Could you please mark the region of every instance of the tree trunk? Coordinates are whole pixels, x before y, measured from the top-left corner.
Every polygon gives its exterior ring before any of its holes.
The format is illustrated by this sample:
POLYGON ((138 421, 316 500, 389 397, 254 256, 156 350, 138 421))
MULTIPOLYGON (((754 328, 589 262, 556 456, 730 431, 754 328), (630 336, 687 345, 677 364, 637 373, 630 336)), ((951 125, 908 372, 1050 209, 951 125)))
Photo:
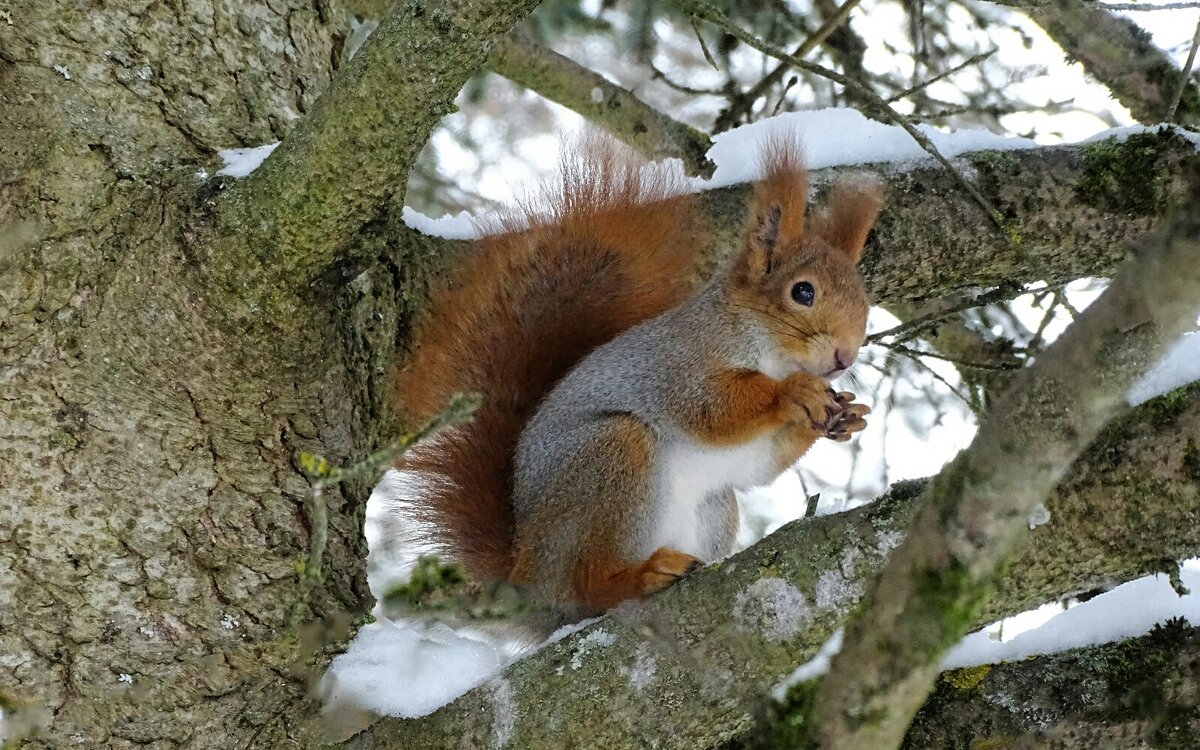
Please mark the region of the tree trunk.
MULTIPOLYGON (((297 585, 297 570, 318 538, 297 453, 308 450, 341 462, 369 451, 390 434, 389 375, 395 344, 421 296, 412 292, 433 265, 426 241, 410 235, 383 261, 280 281, 290 305, 248 287, 261 276, 262 261, 309 248, 272 245, 249 228, 221 223, 226 196, 249 188, 199 176, 218 149, 283 139, 309 113, 341 63, 346 15, 329 1, 78 4, 27 0, 11 7, 11 22, 0 21, 0 586, 0 707, 41 729, 34 747, 309 747, 303 727, 307 670, 292 664, 325 638, 343 639, 351 617, 369 610, 362 525, 369 480, 328 492, 323 574, 311 587, 297 585), (291 626, 300 621, 342 626, 331 633, 291 626)), ((390 78, 378 99, 407 96, 420 111, 394 113, 416 132, 395 144, 387 195, 360 195, 364 223, 389 205, 416 151, 490 47, 532 3, 444 3, 397 11, 397 34, 380 41, 370 71, 390 78), (430 58, 450 72, 404 76, 445 39, 457 43, 454 53, 430 58)), ((309 185, 257 185, 255 199, 280 205, 309 185)), ((379 251, 350 222, 360 252, 379 251)))

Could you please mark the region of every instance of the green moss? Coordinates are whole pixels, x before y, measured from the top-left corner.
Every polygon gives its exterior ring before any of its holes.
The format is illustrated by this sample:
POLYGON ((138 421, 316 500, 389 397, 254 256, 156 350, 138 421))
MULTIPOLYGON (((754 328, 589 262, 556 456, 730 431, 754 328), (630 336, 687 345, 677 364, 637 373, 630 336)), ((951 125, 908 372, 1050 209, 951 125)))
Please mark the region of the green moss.
POLYGON ((810 680, 795 684, 790 688, 781 704, 775 709, 774 714, 764 725, 759 736, 745 744, 746 749, 767 750, 805 750, 818 747, 815 730, 814 707, 820 680, 810 680))
POLYGON ((504 582, 482 583, 469 578, 458 564, 443 564, 435 557, 421 557, 408 581, 391 589, 382 597, 385 605, 416 613, 436 613, 439 618, 446 617, 453 619, 477 620, 513 617, 533 611, 538 605, 524 591, 504 582))
POLYGON ((411 606, 418 606, 429 603, 440 594, 457 590, 467 579, 461 567, 455 564, 442 564, 437 557, 427 556, 419 559, 408 581, 403 584, 394 587, 386 593, 384 599, 390 603, 403 602, 411 606))
POLYGON ((919 579, 915 593, 915 602, 918 606, 918 613, 910 619, 911 627, 908 634, 914 645, 914 652, 924 661, 931 661, 966 633, 975 620, 992 587, 986 582, 978 580, 960 563, 955 562, 942 571, 926 571, 919 579))
POLYGON ((992 172, 1005 171, 1010 171, 1016 168, 1020 163, 1014 153, 1009 151, 978 151, 970 154, 968 158, 974 167, 979 170, 992 172))
POLYGON ((979 666, 950 670, 941 675, 942 681, 960 690, 969 690, 979 685, 986 677, 991 670, 991 665, 981 665, 979 666))
POLYGON ((1150 216, 1159 214, 1163 211, 1168 191, 1166 171, 1160 167, 1169 142, 1174 136, 1170 129, 1164 127, 1155 132, 1130 135, 1123 143, 1111 138, 1083 147, 1083 174, 1076 185, 1076 193, 1085 204, 1113 213, 1150 216))

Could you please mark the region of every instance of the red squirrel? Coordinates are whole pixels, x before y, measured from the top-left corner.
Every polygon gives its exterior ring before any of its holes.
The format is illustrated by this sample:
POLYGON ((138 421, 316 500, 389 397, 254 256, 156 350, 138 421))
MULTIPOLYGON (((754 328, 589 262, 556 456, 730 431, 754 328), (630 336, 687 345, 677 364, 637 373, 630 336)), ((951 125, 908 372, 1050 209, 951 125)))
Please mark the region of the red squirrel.
POLYGON ((417 495, 403 503, 422 523, 427 542, 481 580, 508 580, 549 604, 592 614, 663 589, 697 567, 731 553, 739 520, 734 490, 770 483, 821 438, 843 441, 865 427, 868 408, 828 382, 853 364, 864 338, 869 303, 856 265, 882 200, 878 183, 843 181, 833 185, 826 206, 806 219, 808 185, 798 145, 777 137, 760 151, 762 178, 754 188, 739 246, 728 266, 694 289, 706 231, 682 180, 661 167, 639 165, 613 147, 579 149, 564 161, 562 191, 550 192, 476 244, 434 296, 409 363, 397 376, 398 399, 414 418, 431 416, 456 392, 479 392, 485 397, 473 420, 412 449, 397 466, 418 474, 417 495))

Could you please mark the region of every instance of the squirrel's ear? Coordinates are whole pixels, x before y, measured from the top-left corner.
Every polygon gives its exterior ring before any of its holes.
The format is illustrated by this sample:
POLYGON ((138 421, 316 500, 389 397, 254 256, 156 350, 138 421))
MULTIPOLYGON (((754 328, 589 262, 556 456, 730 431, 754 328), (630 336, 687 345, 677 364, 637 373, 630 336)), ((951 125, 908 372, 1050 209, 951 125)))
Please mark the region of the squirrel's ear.
POLYGON ((765 143, 759 155, 762 178, 755 184, 748 217, 743 232, 742 244, 736 266, 739 273, 754 276, 768 275, 778 265, 780 252, 799 247, 803 237, 808 188, 807 177, 798 141, 790 135, 772 137, 765 143))
POLYGON ((867 236, 878 215, 882 201, 882 185, 875 177, 855 176, 839 180, 832 188, 825 208, 820 212, 812 228, 814 233, 824 238, 832 247, 845 253, 853 263, 857 264, 861 256, 867 236))

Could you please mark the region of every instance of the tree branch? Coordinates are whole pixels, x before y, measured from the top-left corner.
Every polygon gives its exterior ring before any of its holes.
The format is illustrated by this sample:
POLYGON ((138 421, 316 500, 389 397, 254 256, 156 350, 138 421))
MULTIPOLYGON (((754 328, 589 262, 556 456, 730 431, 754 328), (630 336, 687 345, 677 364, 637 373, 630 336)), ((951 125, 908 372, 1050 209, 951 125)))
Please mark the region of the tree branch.
MULTIPOLYGON (((663 744, 700 749, 720 747, 749 731, 766 692, 796 666, 812 657, 851 609, 912 516, 924 482, 904 482, 871 505, 842 514, 795 521, 736 556, 709 567, 636 608, 625 609, 511 666, 503 675, 421 720, 383 719, 345 745, 354 749, 403 747, 441 748, 506 746, 534 749, 566 747, 640 748, 663 744)), ((1104 431, 1046 502, 1052 520, 1034 529, 1032 543, 1021 550, 989 605, 972 620, 977 625, 1070 594, 1155 571, 1164 557, 1181 558, 1200 553, 1200 481, 1178 457, 1200 426, 1200 384, 1146 404, 1104 431)))
POLYGON ((353 59, 349 60, 300 125, 252 176, 234 183, 205 206, 212 214, 197 218, 187 235, 189 254, 211 287, 224 292, 219 301, 223 317, 235 326, 252 326, 293 315, 304 303, 296 297, 317 277, 348 254, 360 229, 390 206, 402 203, 408 169, 439 119, 453 110, 453 100, 468 77, 482 66, 494 42, 505 35, 537 4, 532 0, 441 0, 429 3, 397 3, 353 59))
POLYGON ((1063 747, 1085 748, 1186 746, 1200 729, 1200 631, 1177 621, 1141 637, 1016 662, 944 673, 935 691, 916 717, 903 746, 912 749, 982 747, 991 738, 1003 738, 1004 748, 1063 747))
POLYGON ((1200 215, 1189 206, 1179 211, 1140 256, 1121 270, 1107 290, 1033 366, 1022 371, 982 426, 972 445, 942 471, 926 491, 910 533, 870 590, 863 611, 847 628, 846 646, 834 659, 814 707, 822 748, 898 748, 910 721, 933 685, 939 656, 965 633, 1016 543, 1027 534, 1027 519, 1082 449, 1122 407, 1124 392, 1182 332, 1191 329, 1200 307, 1200 215))
MULTIPOLYGON (((874 303, 886 306, 895 301, 916 301, 949 296, 964 290, 1043 281, 1054 284, 1086 276, 1111 276, 1124 256, 1126 245, 1155 227, 1171 203, 1181 200, 1195 188, 1200 161, 1195 145, 1169 130, 1088 144, 969 154, 955 160, 993 206, 1005 214, 1018 240, 1015 244, 979 219, 973 202, 949 175, 929 162, 903 171, 879 169, 888 196, 861 265, 874 303)), ((748 189, 741 185, 707 192, 701 196, 717 250, 710 264, 715 266, 736 243, 748 189)), ((837 170, 814 171, 814 184, 824 184, 837 170)))
POLYGON ((550 49, 540 46, 521 33, 514 33, 499 43, 487 62, 493 71, 519 85, 572 110, 604 128, 651 159, 680 158, 689 174, 709 177, 715 168, 706 155, 711 145, 709 137, 693 127, 677 121, 641 101, 630 91, 611 82, 603 76, 550 49))
POLYGON ((1102 4, 1077 0, 992 0, 997 3, 1023 9, 1067 54, 1070 59, 1080 62, 1088 73, 1109 89, 1117 100, 1128 109, 1140 123, 1156 123, 1166 119, 1174 93, 1184 87, 1175 122, 1193 126, 1200 124, 1200 89, 1153 42, 1149 34, 1131 20, 1117 15, 1102 4))

